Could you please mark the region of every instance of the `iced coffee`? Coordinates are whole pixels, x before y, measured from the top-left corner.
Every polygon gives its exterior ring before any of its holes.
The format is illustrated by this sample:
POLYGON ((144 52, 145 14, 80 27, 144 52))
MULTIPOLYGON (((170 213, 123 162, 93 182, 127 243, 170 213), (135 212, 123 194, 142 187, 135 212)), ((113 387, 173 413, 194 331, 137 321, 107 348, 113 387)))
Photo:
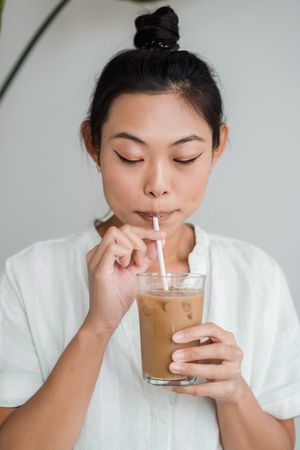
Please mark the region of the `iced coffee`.
POLYGON ((195 381, 195 377, 188 377, 174 374, 168 370, 172 360, 171 356, 174 351, 180 348, 195 346, 199 345, 199 341, 192 342, 185 344, 176 344, 172 339, 172 335, 179 330, 200 324, 202 320, 202 314, 204 303, 204 275, 192 274, 167 274, 168 282, 168 290, 163 289, 161 281, 161 275, 147 273, 139 276, 139 284, 137 296, 137 301, 139 313, 141 346, 142 367, 144 379, 151 384, 164 385, 184 385, 191 384, 195 381))

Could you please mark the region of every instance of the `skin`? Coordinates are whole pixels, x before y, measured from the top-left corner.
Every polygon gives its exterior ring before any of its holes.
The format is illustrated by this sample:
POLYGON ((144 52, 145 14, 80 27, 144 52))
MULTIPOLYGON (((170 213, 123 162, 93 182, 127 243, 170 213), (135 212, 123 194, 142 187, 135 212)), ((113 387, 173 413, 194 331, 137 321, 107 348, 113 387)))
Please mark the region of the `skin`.
MULTIPOLYGON (((0 408, 0 448, 19 448, 21 438, 23 449, 42 448, 48 443, 48 448, 72 448, 81 427, 98 375, 107 343, 118 324, 132 303, 136 287, 136 274, 148 271, 158 271, 155 240, 161 239, 163 244, 167 270, 172 271, 188 270, 187 257, 194 245, 193 230, 184 222, 201 204, 212 167, 224 151, 228 130, 225 124, 221 126, 220 146, 213 152, 211 146, 211 133, 207 123, 176 95, 171 93, 151 96, 145 94, 121 96, 113 104, 107 121, 104 125, 100 159, 106 198, 114 214, 113 218, 100 226, 98 231, 102 237, 101 243, 86 254, 89 279, 90 308, 83 325, 64 352, 43 387, 24 405, 18 408, 0 408), (166 233, 153 231, 150 223, 143 222, 133 211, 157 209, 177 209, 176 213, 160 226, 166 233), (126 139, 110 139, 111 133, 125 131, 138 136, 147 144, 143 146, 126 139), (205 139, 175 146, 171 145, 174 141, 195 133, 205 139), (114 148, 127 157, 142 160, 135 166, 127 166, 116 157, 114 148), (188 159, 202 153, 193 165, 181 166, 174 159, 188 159), (30 429, 29 422, 36 424, 35 433, 30 429), (66 427, 59 427, 63 417, 66 427), (47 443, 44 442, 47 429, 47 443)), ((204 323, 198 326, 185 329, 182 337, 177 333, 172 338, 179 343, 188 343, 203 337, 210 337, 201 345, 174 352, 170 370, 175 373, 204 376, 207 383, 172 389, 176 392, 201 397, 209 396, 215 399, 222 445, 225 450, 241 450, 241 441, 245 450, 290 450, 295 447, 294 419, 278 420, 262 411, 250 388, 242 378, 240 368, 243 352, 237 345, 233 334, 213 323, 204 323)), ((87 150, 96 163, 97 154, 91 143, 89 123, 85 122, 81 127, 87 150)))
MULTIPOLYGON (((164 249, 164 258, 169 270, 187 268, 187 257, 195 243, 193 230, 185 222, 198 208, 203 198, 211 170, 224 151, 229 130, 225 124, 221 126, 219 147, 212 151, 212 134, 207 122, 175 93, 155 95, 143 94, 125 94, 118 97, 112 104, 108 119, 102 129, 100 160, 104 192, 107 202, 114 213, 113 217, 99 227, 98 231, 102 237, 109 227, 113 225, 119 228, 122 224, 148 228, 152 228, 152 224, 142 220, 134 211, 168 211, 177 210, 168 221, 160 223, 160 228, 167 233, 167 240, 164 249), (123 138, 111 139, 114 135, 121 132, 127 132, 143 140, 145 145, 123 138), (194 134, 202 138, 204 142, 195 140, 177 145, 172 145, 175 141, 194 134), (195 162, 188 165, 180 165, 174 159, 187 160, 202 154, 195 162), (129 165, 120 160, 113 150, 129 160, 141 160, 135 165, 129 165)), ((85 121, 82 126, 83 138, 88 152, 96 164, 98 163, 97 152, 91 143, 89 123, 85 121)), ((157 260, 147 271, 155 271, 158 267, 157 260)))
MULTIPOLYGON (((185 222, 198 209, 203 199, 212 168, 223 154, 227 143, 228 129, 226 124, 220 125, 220 142, 218 148, 212 149, 212 132, 206 121, 175 92, 152 95, 148 94, 123 94, 116 98, 110 109, 108 118, 103 126, 99 162, 97 151, 91 142, 89 121, 82 123, 82 134, 87 151, 95 163, 100 165, 106 201, 114 213, 113 217, 99 226, 98 231, 103 238, 112 226, 123 232, 120 240, 126 247, 125 236, 129 241, 136 227, 150 230, 153 226, 139 217, 135 211, 175 211, 167 221, 161 222, 160 227, 166 234, 166 241, 164 247, 164 256, 167 272, 189 272, 188 257, 195 244, 194 230, 185 222), (143 141, 143 144, 135 140, 123 137, 113 138, 117 133, 128 133, 143 141), (177 141, 191 135, 199 136, 201 140, 192 139, 188 142, 173 145, 177 141), (124 158, 140 162, 130 165, 121 160, 116 152, 124 158), (195 161, 187 165, 181 165, 177 160, 189 160, 196 157, 195 161)), ((217 400, 232 403, 238 402, 243 396, 246 390, 245 381, 241 375, 241 362, 244 354, 237 344, 233 334, 213 323, 205 323, 196 327, 185 329, 180 339, 178 334, 172 336, 175 342, 191 342, 204 337, 210 338, 205 344, 174 352, 170 372, 207 378, 205 384, 175 388, 168 388, 175 392, 197 396, 209 396, 217 400), (197 364, 190 362, 196 360, 201 362, 197 364)), ((293 419, 279 421, 287 431, 291 440, 294 440, 294 424, 293 419)), ((160 272, 157 257, 145 271, 160 272)), ((130 267, 130 257, 123 265, 130 267)))

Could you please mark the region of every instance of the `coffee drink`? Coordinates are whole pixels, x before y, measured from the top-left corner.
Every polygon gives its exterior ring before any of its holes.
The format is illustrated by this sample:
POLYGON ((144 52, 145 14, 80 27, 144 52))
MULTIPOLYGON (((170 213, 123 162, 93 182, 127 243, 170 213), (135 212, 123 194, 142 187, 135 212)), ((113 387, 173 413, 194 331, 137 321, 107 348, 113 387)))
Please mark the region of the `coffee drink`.
POLYGON ((149 379, 176 380, 186 379, 186 376, 173 374, 168 368, 172 360, 171 356, 174 351, 180 348, 195 346, 199 345, 199 340, 184 344, 180 344, 173 342, 172 335, 179 330, 200 324, 202 319, 202 314, 204 299, 204 293, 203 289, 175 288, 168 291, 161 289, 150 290, 147 292, 138 292, 137 297, 137 301, 139 313, 141 345, 143 375, 147 382, 149 379))

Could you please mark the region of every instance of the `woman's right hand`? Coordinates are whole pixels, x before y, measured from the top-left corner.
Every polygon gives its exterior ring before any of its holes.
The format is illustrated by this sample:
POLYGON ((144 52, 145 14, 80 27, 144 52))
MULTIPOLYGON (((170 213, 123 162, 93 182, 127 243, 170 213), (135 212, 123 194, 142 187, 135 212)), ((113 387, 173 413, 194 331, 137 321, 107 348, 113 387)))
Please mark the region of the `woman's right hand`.
POLYGON ((157 257, 156 240, 161 239, 164 246, 166 233, 162 231, 156 231, 133 226, 126 224, 118 228, 114 226, 108 228, 100 244, 89 251, 86 255, 88 270, 90 307, 85 322, 93 327, 96 332, 111 335, 117 327, 119 323, 131 305, 135 297, 137 289, 137 274, 144 273, 150 265, 157 257))

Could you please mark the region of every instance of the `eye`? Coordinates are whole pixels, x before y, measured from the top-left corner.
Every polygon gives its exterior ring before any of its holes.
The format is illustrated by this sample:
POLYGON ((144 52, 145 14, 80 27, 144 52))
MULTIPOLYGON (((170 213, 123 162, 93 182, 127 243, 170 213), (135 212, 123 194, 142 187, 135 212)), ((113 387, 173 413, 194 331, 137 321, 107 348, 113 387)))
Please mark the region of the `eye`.
MULTIPOLYGON (((144 160, 130 160, 122 156, 117 152, 114 149, 114 151, 121 161, 129 165, 134 165, 144 160)), ((174 161, 180 164, 185 165, 191 164, 196 160, 202 155, 202 153, 189 160, 180 160, 174 159, 174 161)))
POLYGON ((175 159, 174 161, 181 164, 186 165, 187 165, 192 163, 199 158, 202 154, 202 153, 197 156, 189 160, 177 160, 175 159))
POLYGON ((132 165, 133 165, 143 160, 129 160, 120 155, 118 152, 114 151, 121 161, 122 161, 127 164, 132 165))

